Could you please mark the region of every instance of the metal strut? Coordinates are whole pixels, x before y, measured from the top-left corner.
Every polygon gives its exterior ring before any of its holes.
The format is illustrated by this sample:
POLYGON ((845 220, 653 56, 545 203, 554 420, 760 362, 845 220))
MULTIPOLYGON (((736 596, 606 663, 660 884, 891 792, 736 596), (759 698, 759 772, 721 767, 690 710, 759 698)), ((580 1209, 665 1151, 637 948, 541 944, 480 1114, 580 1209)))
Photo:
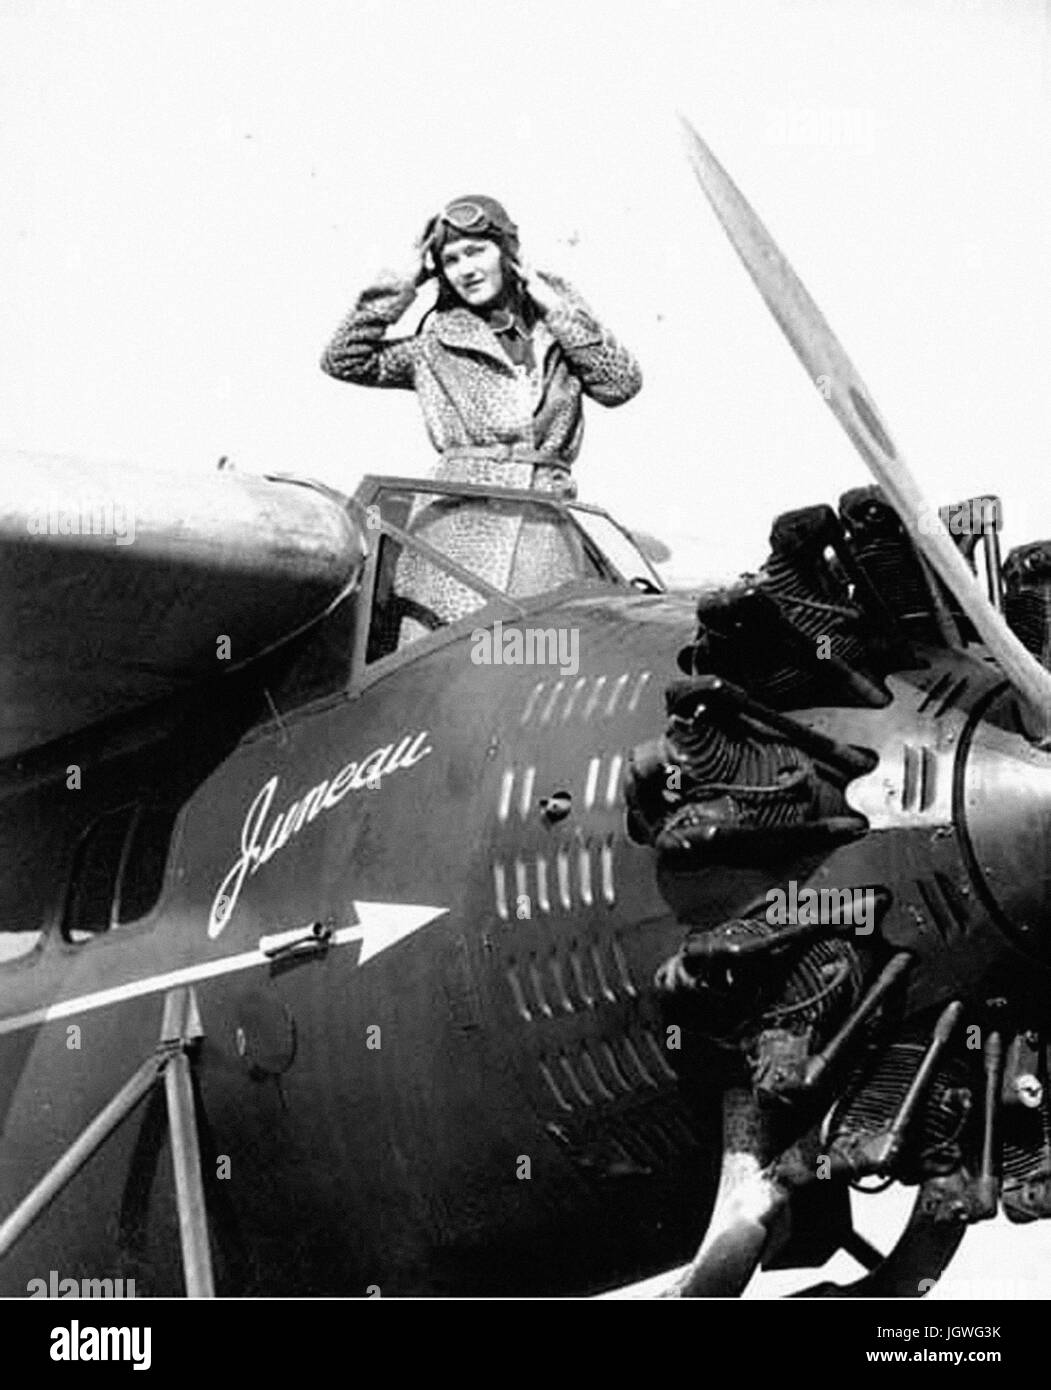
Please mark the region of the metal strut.
POLYGON ((214 1283, 189 1054, 192 1047, 204 1036, 193 988, 181 987, 165 995, 161 1035, 155 1050, 0 1225, 0 1260, 5 1256, 104 1143, 163 1078, 174 1173, 185 1287, 188 1298, 214 1297, 214 1283))

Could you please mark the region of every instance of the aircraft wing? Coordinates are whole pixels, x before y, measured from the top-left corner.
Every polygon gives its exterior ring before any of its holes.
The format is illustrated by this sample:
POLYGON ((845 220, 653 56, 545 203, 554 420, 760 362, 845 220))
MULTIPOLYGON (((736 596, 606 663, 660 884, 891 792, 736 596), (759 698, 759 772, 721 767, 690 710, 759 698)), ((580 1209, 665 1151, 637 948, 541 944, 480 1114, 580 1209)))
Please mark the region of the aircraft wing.
POLYGON ((11 456, 3 459, 0 492, 0 760, 8 758, 240 664, 291 635, 317 617, 357 578, 363 556, 363 540, 335 493, 303 480, 269 479, 234 472, 153 474, 129 467, 11 456))

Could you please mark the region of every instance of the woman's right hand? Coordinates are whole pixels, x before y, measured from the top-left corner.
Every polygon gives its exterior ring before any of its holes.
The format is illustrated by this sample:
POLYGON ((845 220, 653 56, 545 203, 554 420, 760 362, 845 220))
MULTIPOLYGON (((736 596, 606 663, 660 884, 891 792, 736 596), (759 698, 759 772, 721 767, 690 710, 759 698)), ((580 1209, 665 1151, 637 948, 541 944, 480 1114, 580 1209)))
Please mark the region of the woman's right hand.
POLYGON ((407 288, 411 287, 415 295, 423 282, 423 268, 418 259, 414 264, 409 262, 389 269, 387 273, 407 288))
POLYGON ((385 274, 397 279, 400 283, 413 288, 414 292, 419 290, 433 275, 433 271, 428 268, 420 251, 417 247, 410 259, 406 258, 404 262, 389 266, 385 274))
POLYGON ((434 276, 435 272, 427 262, 426 256, 417 251, 415 257, 410 274, 407 276, 411 281, 417 290, 434 276))
POLYGON ((415 259, 412 272, 409 277, 417 289, 429 280, 438 278, 433 252, 430 248, 431 236, 434 223, 433 218, 426 226, 423 232, 414 244, 414 255, 415 259))

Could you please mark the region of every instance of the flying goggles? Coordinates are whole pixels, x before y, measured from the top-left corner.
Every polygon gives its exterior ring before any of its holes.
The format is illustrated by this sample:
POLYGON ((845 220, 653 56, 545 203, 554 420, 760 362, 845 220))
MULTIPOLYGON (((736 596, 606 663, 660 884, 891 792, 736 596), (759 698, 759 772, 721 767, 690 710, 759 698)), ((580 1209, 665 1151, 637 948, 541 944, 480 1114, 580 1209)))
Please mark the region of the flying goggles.
POLYGON ((438 215, 437 222, 443 222, 457 230, 465 232, 482 232, 492 230, 506 230, 493 221, 485 209, 476 202, 464 200, 451 203, 438 215))
POLYGON ((480 202, 470 199, 459 199, 450 203, 428 223, 423 239, 425 251, 424 259, 429 270, 435 270, 435 243, 444 240, 437 235, 443 225, 466 236, 480 236, 495 232, 510 241, 516 238, 516 227, 499 208, 495 214, 480 202))

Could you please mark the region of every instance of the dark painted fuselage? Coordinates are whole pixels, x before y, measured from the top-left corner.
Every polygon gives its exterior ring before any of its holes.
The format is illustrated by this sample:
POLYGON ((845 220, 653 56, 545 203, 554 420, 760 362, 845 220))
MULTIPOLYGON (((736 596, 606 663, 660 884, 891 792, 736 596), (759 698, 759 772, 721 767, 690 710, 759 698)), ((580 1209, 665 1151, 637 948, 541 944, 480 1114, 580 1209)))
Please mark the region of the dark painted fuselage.
MULTIPOLYGON (((693 630, 689 601, 592 588, 534 602, 518 624, 577 632, 580 669, 473 662, 470 627, 445 629, 330 695, 225 733, 177 816, 159 900, 142 918, 74 943, 51 923, 31 956, 0 968, 0 1212, 7 1213, 157 1044, 167 989, 193 984, 204 1033, 195 1067, 218 1292, 279 1294, 550 1293, 591 1290, 662 1269, 687 1254, 707 1211, 711 1155, 678 1097, 665 1031, 649 981, 682 934, 655 884, 650 851, 627 840, 620 778, 628 750, 659 727, 669 659, 693 630)), ((135 1112, 0 1265, 0 1294, 19 1295, 38 1277, 136 1277, 138 1293, 181 1293, 183 1279, 161 1096, 135 1112)), ((52 830, 53 873, 60 883, 75 846, 52 830)))

